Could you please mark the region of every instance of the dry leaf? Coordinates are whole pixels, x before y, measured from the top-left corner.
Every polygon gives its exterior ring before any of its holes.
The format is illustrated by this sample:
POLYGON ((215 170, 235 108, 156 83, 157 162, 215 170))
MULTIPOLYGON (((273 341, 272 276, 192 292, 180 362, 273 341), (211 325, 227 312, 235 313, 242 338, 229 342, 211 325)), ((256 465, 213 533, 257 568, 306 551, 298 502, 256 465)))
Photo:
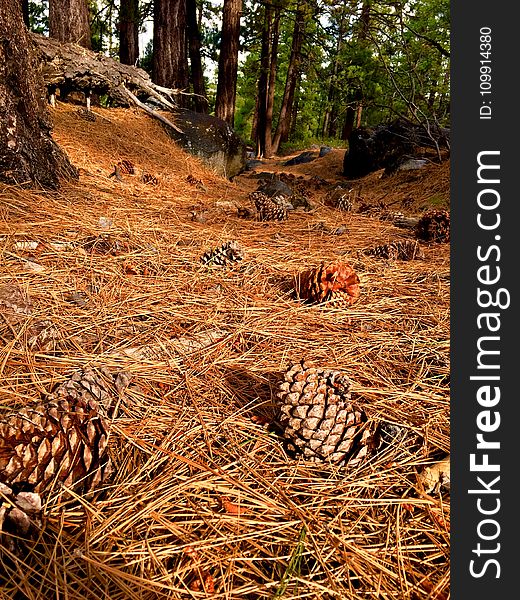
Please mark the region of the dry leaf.
POLYGON ((226 513, 235 515, 239 516, 244 515, 251 514, 250 511, 236 503, 232 502, 228 496, 219 496, 219 502, 220 508, 226 512, 226 513))
POLYGON ((417 475, 417 481, 423 487, 425 492, 429 493, 433 491, 439 491, 444 488, 449 491, 450 487, 450 455, 443 460, 426 467, 417 475))

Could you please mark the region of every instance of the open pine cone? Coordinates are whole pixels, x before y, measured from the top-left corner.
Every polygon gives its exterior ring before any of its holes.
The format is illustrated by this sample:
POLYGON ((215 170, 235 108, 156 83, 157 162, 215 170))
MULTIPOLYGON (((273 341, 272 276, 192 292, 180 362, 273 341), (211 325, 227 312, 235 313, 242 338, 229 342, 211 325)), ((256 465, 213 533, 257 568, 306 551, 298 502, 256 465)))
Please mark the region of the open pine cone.
POLYGON ((76 371, 69 379, 58 385, 44 400, 31 403, 21 408, 3 414, 0 418, 0 482, 10 486, 24 486, 40 494, 56 482, 62 482, 68 487, 74 486, 78 493, 89 493, 108 478, 112 470, 111 463, 107 450, 109 427, 105 418, 113 415, 121 392, 128 386, 129 376, 124 372, 112 375, 104 371, 98 372, 91 369, 76 371))
POLYGON ((415 227, 415 234, 417 238, 427 241, 438 242, 450 242, 450 213, 446 210, 431 210, 424 214, 420 219, 415 227))
POLYGON ((364 411, 352 404, 350 391, 351 383, 347 376, 339 371, 317 368, 302 360, 289 366, 284 375, 284 379, 279 384, 279 391, 277 395, 281 402, 281 416, 280 421, 291 450, 301 452, 306 459, 312 462, 331 462, 343 465, 356 466, 368 457, 374 447, 374 430, 364 411))
POLYGON ((424 259, 425 255, 423 250, 417 240, 399 240, 386 244, 377 246, 369 249, 364 252, 365 254, 387 259, 396 260, 407 260, 424 259))
POLYGON ((226 266, 243 260, 244 256, 244 251, 238 242, 234 241, 228 241, 218 247, 204 253, 201 258, 201 262, 206 265, 217 266, 226 266))
POLYGON ((300 274, 297 278, 295 288, 298 298, 310 303, 319 303, 328 302, 336 307, 347 307, 353 304, 358 298, 360 293, 359 282, 359 277, 350 265, 345 262, 335 262, 327 264, 322 263, 319 267, 309 269, 300 274))

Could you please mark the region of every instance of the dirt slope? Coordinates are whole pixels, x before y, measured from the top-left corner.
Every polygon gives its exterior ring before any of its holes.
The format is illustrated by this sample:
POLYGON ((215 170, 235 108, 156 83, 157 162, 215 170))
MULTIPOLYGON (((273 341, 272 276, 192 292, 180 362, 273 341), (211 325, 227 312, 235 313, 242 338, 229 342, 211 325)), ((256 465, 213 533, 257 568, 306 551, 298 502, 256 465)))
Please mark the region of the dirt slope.
MULTIPOLYGON (((293 212, 286 223, 262 223, 238 218, 237 206, 248 206, 247 195, 259 182, 247 172, 230 182, 205 169, 199 161, 179 150, 154 121, 131 110, 95 108, 96 122, 85 121, 73 106, 61 105, 53 111, 54 136, 80 170, 80 178, 55 194, 0 187, 0 290, 16 289, 33 302, 30 309, 0 321, 0 418, 16 405, 35 400, 85 364, 127 371, 133 377, 109 440, 116 471, 113 481, 94 498, 79 500, 58 486, 45 501, 44 533, 34 552, 4 563, 0 584, 5 597, 90 599, 221 598, 358 598, 447 599, 449 594, 449 499, 437 493, 426 494, 417 485, 417 470, 449 450, 449 244, 425 244, 425 261, 389 261, 362 255, 359 250, 396 239, 412 239, 412 232, 375 217, 337 211, 323 205, 323 189, 312 192, 313 212, 293 212), (306 463, 289 456, 278 435, 262 423, 276 415, 276 385, 289 361, 306 357, 319 365, 345 370, 353 383, 354 399, 373 420, 393 422, 424 439, 420 450, 399 445, 352 470, 306 463), (361 298, 349 310, 300 305, 291 295, 294 278, 303 268, 339 258, 349 261, 361 277, 361 298), (233 269, 210 269, 199 263, 203 252, 233 238, 243 247, 246 258, 233 269), (199 339, 216 334, 200 351, 170 343, 173 338, 199 339), (136 174, 110 177, 114 164, 125 158, 136 164, 136 174), (140 182, 142 171, 157 176, 158 186, 140 182), (143 356, 134 349, 153 346, 156 352, 143 356), (92 240, 104 240, 105 245, 92 246, 92 240), (202 184, 189 183, 188 174, 202 184)), ((377 173, 357 182, 367 200, 392 202, 414 196, 406 210, 418 215, 427 205, 448 202, 449 164, 382 180, 377 173)), ((341 150, 291 172, 340 181, 341 150)), ((271 160, 270 170, 283 169, 271 160)))

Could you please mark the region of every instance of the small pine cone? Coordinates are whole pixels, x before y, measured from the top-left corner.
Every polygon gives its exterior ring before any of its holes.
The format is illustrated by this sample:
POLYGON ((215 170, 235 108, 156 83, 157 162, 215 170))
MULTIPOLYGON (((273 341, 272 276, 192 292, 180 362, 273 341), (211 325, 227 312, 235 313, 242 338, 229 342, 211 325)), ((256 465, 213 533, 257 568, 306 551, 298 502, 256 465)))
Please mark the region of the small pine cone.
POLYGON ((93 112, 85 108, 79 108, 76 112, 77 115, 81 118, 85 120, 87 120, 91 122, 95 122, 96 121, 96 117, 93 112))
POLYGON ((186 177, 186 181, 191 185, 195 187, 204 191, 208 191, 202 180, 196 178, 192 175, 190 174, 186 177))
POLYGON ((424 259, 425 257, 423 249, 420 246, 418 241, 406 240, 398 240, 384 245, 380 245, 365 251, 365 254, 387 259, 396 260, 407 260, 424 259))
POLYGON ((374 446, 374 432, 364 411, 351 403, 351 383, 347 376, 339 371, 317 368, 303 361, 289 366, 279 386, 277 396, 281 402, 280 413, 280 423, 284 431, 284 436, 289 442, 289 446, 292 450, 301 452, 306 459, 313 462, 329 461, 343 465, 355 466, 368 457, 374 446))
POLYGON ((132 175, 135 174, 135 169, 134 164, 130 161, 126 159, 121 160, 123 161, 118 162, 116 166, 119 168, 121 174, 128 174, 132 175))
POLYGON ((298 297, 310 303, 320 303, 330 301, 334 305, 343 307, 352 305, 358 298, 360 293, 359 282, 359 277, 348 263, 342 262, 334 262, 326 265, 323 263, 318 267, 310 269, 301 273, 297 279, 295 287, 298 297))
POLYGON ((230 264, 243 260, 244 256, 243 248, 235 241, 228 241, 217 248, 207 251, 201 258, 201 262, 206 265, 226 266, 230 264))
POLYGON ((109 234, 102 234, 95 236, 88 236, 79 242, 79 243, 84 250, 92 253, 106 255, 117 255, 123 252, 128 252, 130 248, 129 243, 109 234))
POLYGON ((326 196, 325 200, 325 204, 334 208, 348 212, 352 211, 353 205, 351 197, 352 189, 346 190, 342 187, 338 186, 331 192, 326 196))
POLYGON ((287 207, 274 199, 261 192, 256 191, 249 194, 249 198, 253 201, 257 212, 257 219, 260 221, 278 221, 287 220, 288 216, 287 211, 287 207))
POLYGON ((157 177, 149 173, 144 173, 142 174, 141 179, 142 183, 147 184, 156 185, 159 183, 157 177))
POLYGON ((450 242, 450 213, 445 210, 432 210, 429 211, 421 217, 415 227, 415 234, 417 238, 427 241, 438 242, 450 242))

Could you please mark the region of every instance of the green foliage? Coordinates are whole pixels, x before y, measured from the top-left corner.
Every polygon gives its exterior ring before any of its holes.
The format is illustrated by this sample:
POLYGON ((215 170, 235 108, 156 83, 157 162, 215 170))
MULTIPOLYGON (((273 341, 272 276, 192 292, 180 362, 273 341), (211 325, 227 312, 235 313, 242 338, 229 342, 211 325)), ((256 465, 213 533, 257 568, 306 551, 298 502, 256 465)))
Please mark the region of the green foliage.
POLYGON ((44 0, 34 1, 30 0, 28 4, 29 18, 30 30, 36 33, 47 35, 49 30, 48 11, 48 0, 44 0))
POLYGON ((152 75, 153 61, 153 40, 149 40, 145 48, 142 56, 139 60, 139 64, 140 68, 144 69, 150 76, 152 75))
MULTIPOLYGON (((450 0, 413 0, 349 2, 338 0, 324 0, 319 4, 311 0, 300 0, 311 12, 306 24, 300 77, 295 100, 298 104, 298 112, 285 148, 303 147, 323 138, 325 128, 337 137, 341 135, 349 107, 362 126, 371 126, 403 116, 419 122, 434 122, 449 126, 449 94, 450 0), (370 5, 369 18, 364 21, 362 9, 370 5)), ((243 21, 245 30, 242 47, 245 53, 238 79, 235 127, 240 134, 250 140, 259 72, 260 37, 263 20, 263 4, 245 1, 243 21)), ((276 84, 274 128, 282 97, 290 54, 296 0, 284 0, 278 54, 278 68, 276 84)))

